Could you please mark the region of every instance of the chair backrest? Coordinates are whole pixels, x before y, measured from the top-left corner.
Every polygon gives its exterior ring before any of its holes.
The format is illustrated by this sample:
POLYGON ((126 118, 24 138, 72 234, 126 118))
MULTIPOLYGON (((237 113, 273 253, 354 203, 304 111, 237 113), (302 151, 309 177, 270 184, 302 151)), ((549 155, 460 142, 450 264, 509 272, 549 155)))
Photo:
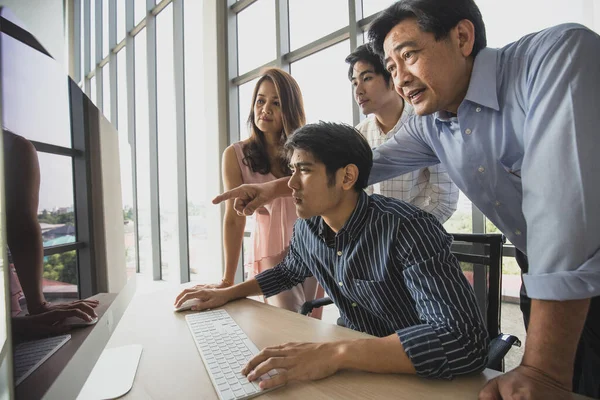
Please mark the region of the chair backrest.
POLYGON ((504 235, 500 234, 452 234, 454 239, 452 247, 452 252, 461 264, 463 271, 473 286, 479 307, 486 321, 486 325, 491 339, 497 337, 500 333, 502 273, 502 266, 503 246, 506 240, 504 235), (464 263, 472 264, 466 266, 464 263))

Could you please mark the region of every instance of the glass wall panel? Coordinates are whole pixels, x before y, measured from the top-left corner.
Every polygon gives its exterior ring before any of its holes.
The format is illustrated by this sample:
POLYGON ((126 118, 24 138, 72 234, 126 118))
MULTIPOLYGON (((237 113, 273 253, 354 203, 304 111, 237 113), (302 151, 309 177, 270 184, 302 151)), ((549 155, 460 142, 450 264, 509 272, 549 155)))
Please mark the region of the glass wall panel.
POLYGON ((74 206, 73 166, 71 157, 38 152, 38 158, 40 170, 40 189, 39 194, 38 217, 42 234, 44 247, 48 247, 75 242, 76 238, 74 206))
POLYGON ((174 72, 173 33, 173 7, 170 3, 156 18, 157 34, 157 88, 158 110, 158 149, 159 183, 160 225, 162 277, 166 280, 179 280, 179 238, 177 176, 177 153, 174 72))
POLYGON ((90 0, 90 59, 90 64, 92 71, 96 65, 96 1, 102 1, 100 0, 90 0))
POLYGON ((117 11, 116 9, 117 17, 117 43, 124 39, 126 35, 126 1, 122 0, 117 2, 117 11))
POLYGON ((348 25, 349 20, 348 5, 348 0, 289 0, 290 34, 290 48, 293 50, 305 45, 348 25))
POLYGON ((363 0, 363 17, 367 17, 383 10, 395 2, 394 0, 363 0))
POLYGON ((152 275, 152 250, 150 193, 150 159, 149 136, 148 86, 147 67, 147 34, 145 28, 135 36, 135 108, 136 162, 136 171, 138 218, 138 241, 140 273, 152 275))
POLYGON ((111 113, 110 80, 110 71, 109 64, 107 64, 102 68, 103 96, 103 105, 102 110, 104 115, 109 121, 113 119, 111 117, 111 113))
POLYGON ((239 131, 240 140, 246 140, 250 135, 250 133, 247 122, 252 106, 251 102, 252 100, 252 95, 256 84, 259 78, 253 80, 241 85, 238 87, 239 99, 239 121, 240 133, 239 131))
POLYGON ((137 268, 136 264, 135 243, 133 190, 132 171, 132 157, 131 148, 129 140, 128 123, 127 82, 127 46, 117 53, 117 68, 118 118, 119 151, 120 159, 120 168, 124 222, 124 236, 126 255, 126 266, 129 274, 134 273, 137 268))
POLYGON ((238 43, 238 73, 242 74, 262 65, 275 59, 276 55, 276 43, 275 0, 259 0, 245 9, 237 15, 238 43))
POLYGON ((307 123, 312 123, 320 120, 352 124, 352 89, 347 77, 348 66, 344 61, 349 52, 349 41, 346 40, 292 64, 291 69, 292 76, 296 79, 303 94, 307 123))
POLYGON ((447 220, 443 225, 446 230, 451 233, 473 233, 472 224, 472 206, 470 200, 460 191, 457 209, 450 219, 447 220))
POLYGON ((135 25, 137 25, 146 15, 146 0, 134 0, 134 15, 135 25))
POLYGON ((206 90, 204 83, 204 55, 202 25, 197 23, 197 15, 203 15, 204 10, 202 2, 191 0, 185 0, 184 7, 185 62, 186 138, 188 227, 190 274, 190 280, 214 283, 221 279, 222 269, 219 252, 213 250, 221 248, 221 237, 209 234, 219 228, 214 225, 220 223, 220 208, 211 203, 215 187, 219 187, 220 177, 218 172, 219 168, 220 154, 216 157, 209 152, 216 152, 214 132, 207 132, 207 116, 205 112, 206 90))
MULTIPOLYGON (((103 51, 102 52, 102 58, 104 58, 108 55, 109 51, 109 24, 110 26, 109 17, 109 0, 99 0, 102 1, 102 47, 103 51)), ((110 21, 113 23, 115 22, 110 21)))

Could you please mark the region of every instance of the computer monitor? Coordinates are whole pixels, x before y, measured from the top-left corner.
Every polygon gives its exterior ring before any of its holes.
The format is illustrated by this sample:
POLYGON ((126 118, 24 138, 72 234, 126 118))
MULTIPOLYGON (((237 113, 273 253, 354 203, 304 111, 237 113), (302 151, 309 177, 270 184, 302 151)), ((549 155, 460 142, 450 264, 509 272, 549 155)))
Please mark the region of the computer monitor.
MULTIPOLYGON (((0 8, 0 113, 2 128, 27 139, 36 146, 39 159, 46 154, 54 155, 54 159, 47 163, 40 162, 41 177, 40 204, 50 196, 62 196, 62 190, 46 183, 58 175, 53 171, 45 173, 44 168, 54 168, 58 162, 66 162, 73 174, 62 175, 72 185, 79 185, 77 192, 83 194, 75 202, 56 209, 57 218, 68 218, 70 214, 86 216, 75 220, 74 232, 69 231, 67 224, 63 224, 64 233, 55 235, 61 237, 76 251, 80 260, 87 256, 87 271, 79 268, 75 283, 74 297, 84 297, 101 292, 110 292, 112 301, 95 326, 85 328, 86 333, 62 347, 46 363, 56 356, 63 360, 58 368, 43 375, 33 373, 15 388, 13 383, 12 348, 16 338, 11 338, 10 294, 5 222, 6 216, 5 202, 0 203, 0 400, 18 398, 75 399, 103 351, 135 291, 135 274, 126 274, 122 202, 120 182, 118 134, 113 126, 44 48, 6 8, 0 8)), ((50 272, 58 274, 66 269, 64 265, 50 272)), ((0 174, 0 182, 3 189, 6 176, 0 174)), ((65 182, 55 180, 59 186, 65 182)))

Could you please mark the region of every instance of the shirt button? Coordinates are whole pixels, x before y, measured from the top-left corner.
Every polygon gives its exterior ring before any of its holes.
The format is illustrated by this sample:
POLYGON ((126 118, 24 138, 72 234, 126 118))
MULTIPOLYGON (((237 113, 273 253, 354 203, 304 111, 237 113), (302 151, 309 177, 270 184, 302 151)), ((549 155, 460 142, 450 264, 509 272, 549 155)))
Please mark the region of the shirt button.
POLYGON ((498 206, 502 205, 501 204, 499 201, 495 201, 495 205, 498 206))
POLYGON ((517 235, 521 235, 521 231, 520 230, 516 230, 515 233, 517 235))
POLYGON ((343 255, 342 254, 342 251, 338 251, 337 254, 339 256, 343 255))
POLYGON ((478 169, 479 172, 482 173, 486 170, 485 169, 483 166, 480 166, 478 169))
POLYGON ((472 130, 470 129, 466 129, 465 132, 466 135, 470 135, 472 132, 472 130))
POLYGON ((357 307, 357 303, 352 303, 352 307, 357 307))
POLYGON ((482 108, 481 110, 481 107, 477 107, 476 110, 477 113, 481 112, 482 108))
POLYGON ((339 282, 339 286, 343 286, 343 282, 339 282))

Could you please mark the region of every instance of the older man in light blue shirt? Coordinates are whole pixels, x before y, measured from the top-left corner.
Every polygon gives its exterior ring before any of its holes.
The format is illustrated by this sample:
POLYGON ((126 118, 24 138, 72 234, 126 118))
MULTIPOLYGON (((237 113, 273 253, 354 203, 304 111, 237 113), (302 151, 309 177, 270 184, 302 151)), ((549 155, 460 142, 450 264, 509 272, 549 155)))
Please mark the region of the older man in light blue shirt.
POLYGON ((600 399, 600 267, 600 189, 595 160, 600 150, 600 37, 581 25, 565 24, 529 35, 501 49, 485 48, 485 30, 478 8, 472 0, 450 0, 443 2, 428 0, 402 0, 387 9, 372 24, 369 33, 376 51, 382 55, 398 92, 414 106, 417 116, 408 121, 394 137, 375 150, 370 184, 441 162, 452 180, 532 263, 523 277, 528 294, 533 300, 525 354, 520 367, 489 385, 481 394, 481 398, 510 398, 517 393, 527 393, 534 398, 556 398, 565 394, 560 387, 600 399))

